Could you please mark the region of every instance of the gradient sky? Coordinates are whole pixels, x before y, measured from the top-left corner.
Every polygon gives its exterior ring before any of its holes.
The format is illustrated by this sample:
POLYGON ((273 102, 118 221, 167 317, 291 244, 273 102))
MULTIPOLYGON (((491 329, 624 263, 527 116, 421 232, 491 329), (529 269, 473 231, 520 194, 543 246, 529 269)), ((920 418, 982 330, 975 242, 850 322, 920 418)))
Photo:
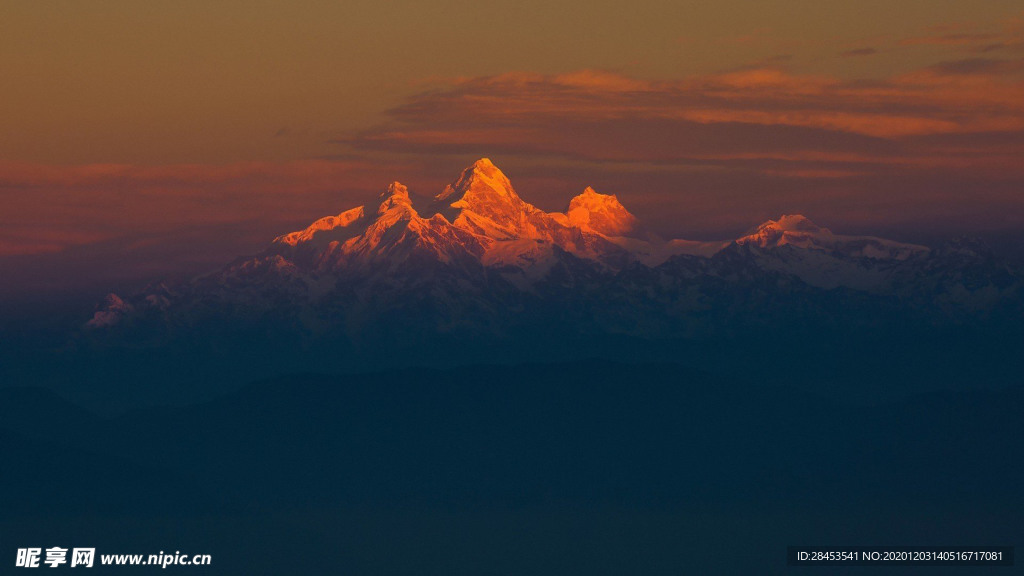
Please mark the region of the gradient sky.
POLYGON ((488 155, 510 176, 522 196, 545 209, 560 209, 586 184, 613 194, 656 230, 673 237, 727 238, 780 213, 801 212, 838 231, 920 240, 945 235, 1024 231, 1024 10, 1018 0, 686 1, 582 2, 183 1, 74 0, 35 2, 17 0, 0 4, 0 279, 0 292, 60 286, 119 284, 163 275, 197 273, 315 219, 368 201, 393 178, 431 196, 475 158, 488 155))

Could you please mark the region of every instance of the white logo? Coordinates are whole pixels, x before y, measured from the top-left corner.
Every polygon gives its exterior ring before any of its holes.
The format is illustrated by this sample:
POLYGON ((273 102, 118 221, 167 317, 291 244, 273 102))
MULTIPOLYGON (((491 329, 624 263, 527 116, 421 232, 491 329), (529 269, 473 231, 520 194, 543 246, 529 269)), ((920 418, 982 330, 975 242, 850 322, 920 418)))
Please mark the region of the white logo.
POLYGON ((45 563, 51 566, 51 568, 56 568, 58 565, 67 563, 66 557, 68 550, 65 548, 54 547, 46 549, 46 558, 45 563))
POLYGON ((93 565, 95 554, 95 548, 74 548, 73 550, 71 562, 71 567, 75 567, 80 565, 91 568, 93 565))
POLYGON ((16 567, 29 567, 33 568, 39 566, 40 556, 42 551, 41 548, 19 548, 17 551, 17 556, 16 567))

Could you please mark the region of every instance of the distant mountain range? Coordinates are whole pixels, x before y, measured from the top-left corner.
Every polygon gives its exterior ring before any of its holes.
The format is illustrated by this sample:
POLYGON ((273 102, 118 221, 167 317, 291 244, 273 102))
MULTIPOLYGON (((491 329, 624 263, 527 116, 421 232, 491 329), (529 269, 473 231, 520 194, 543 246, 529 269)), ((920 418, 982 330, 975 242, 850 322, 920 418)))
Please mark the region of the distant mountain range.
POLYGON ((800 215, 786 215, 764 223, 735 240, 710 242, 664 239, 644 227, 615 197, 588 189, 571 200, 565 212, 548 213, 523 200, 495 164, 481 158, 424 206, 416 207, 406 187, 396 181, 388 186, 375 210, 362 206, 316 220, 308 228, 279 236, 261 254, 236 260, 217 272, 179 285, 157 284, 127 298, 111 294, 87 325, 95 336, 167 339, 201 330, 256 329, 281 338, 338 338, 350 342, 384 342, 428 338, 437 334, 514 336, 526 332, 602 335, 617 334, 643 338, 729 336, 764 327, 918 327, 1003 322, 1024 312, 1020 272, 998 261, 982 244, 963 239, 932 248, 873 237, 838 235, 800 215))

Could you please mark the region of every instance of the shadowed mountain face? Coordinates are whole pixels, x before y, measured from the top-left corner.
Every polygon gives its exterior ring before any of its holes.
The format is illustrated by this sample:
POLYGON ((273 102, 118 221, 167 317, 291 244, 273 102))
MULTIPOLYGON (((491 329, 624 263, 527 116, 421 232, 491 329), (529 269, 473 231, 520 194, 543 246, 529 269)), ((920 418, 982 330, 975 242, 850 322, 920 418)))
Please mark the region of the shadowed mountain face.
POLYGON ((261 382, 205 404, 133 411, 99 419, 50 394, 28 389, 0 391, 0 453, 13 465, 5 474, 0 531, 6 546, 41 543, 94 545, 107 551, 146 552, 167 546, 213 554, 217 574, 287 573, 548 574, 680 574, 782 574, 785 545, 875 543, 989 544, 1018 541, 1021 536, 1019 487, 1024 480, 1018 415, 1024 407, 1020 391, 935 393, 871 407, 854 407, 788 388, 765 389, 760 382, 722 378, 670 364, 631 365, 599 362, 505 367, 479 365, 456 370, 405 370, 344 377, 296 376, 261 382))
POLYGON ((241 324, 273 316, 286 321, 280 328, 367 342, 367 330, 387 329, 387 322, 400 315, 402 325, 396 332, 502 334, 525 325, 550 324, 549 328, 568 333, 624 334, 640 337, 716 336, 749 327, 774 325, 781 321, 803 322, 802 315, 818 315, 826 323, 885 321, 898 309, 911 324, 961 323, 1021 310, 1021 280, 1016 273, 975 248, 957 243, 934 249, 877 238, 836 234, 797 214, 764 223, 742 238, 719 242, 666 241, 647 231, 614 196, 600 194, 589 188, 571 200, 566 213, 546 213, 521 199, 506 176, 487 159, 480 159, 423 207, 416 208, 405 186, 396 182, 387 187, 376 210, 361 206, 316 221, 306 229, 279 236, 261 255, 236 261, 219 272, 180 286, 159 286, 126 299, 112 295, 88 325, 101 332, 148 323, 150 332, 188 330, 209 321, 241 324))
POLYGON ((8 349, 0 374, 7 382, 49 384, 84 401, 91 394, 108 407, 154 395, 181 402, 268 375, 310 370, 341 373, 399 367, 580 360, 677 361, 706 370, 846 394, 902 394, 929 389, 1002 386, 1023 367, 1010 345, 1024 337, 1024 293, 1020 273, 974 241, 960 239, 931 248, 872 237, 841 235, 796 214, 763 223, 738 239, 710 242, 664 239, 650 232, 614 197, 587 188, 561 213, 546 213, 522 199, 499 168, 482 158, 433 198, 417 201, 401 183, 392 183, 381 195, 379 206, 354 207, 274 239, 263 253, 236 260, 215 273, 182 283, 157 283, 137 294, 110 297, 74 337, 41 350, 8 349))

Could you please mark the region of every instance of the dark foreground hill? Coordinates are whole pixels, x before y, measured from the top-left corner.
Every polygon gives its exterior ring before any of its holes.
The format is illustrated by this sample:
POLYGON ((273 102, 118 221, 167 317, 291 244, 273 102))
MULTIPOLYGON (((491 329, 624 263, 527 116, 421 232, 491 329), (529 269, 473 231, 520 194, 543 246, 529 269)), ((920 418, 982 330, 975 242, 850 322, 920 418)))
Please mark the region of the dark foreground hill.
MULTIPOLYGON (((28 389, 3 389, 0 455, 5 462, 1 508, 4 556, 12 559, 17 546, 96 546, 99 552, 148 553, 172 550, 213 554, 215 567, 175 569, 220 574, 783 574, 786 544, 1013 544, 1021 541, 1024 440, 1019 430, 1024 398, 1020 387, 988 392, 935 393, 869 407, 838 403, 803 391, 721 378, 667 364, 578 363, 384 372, 353 377, 297 376, 261 382, 208 403, 175 408, 153 408, 100 419, 50 394, 28 389)), ((927 574, 954 573, 928 567, 927 574)))

